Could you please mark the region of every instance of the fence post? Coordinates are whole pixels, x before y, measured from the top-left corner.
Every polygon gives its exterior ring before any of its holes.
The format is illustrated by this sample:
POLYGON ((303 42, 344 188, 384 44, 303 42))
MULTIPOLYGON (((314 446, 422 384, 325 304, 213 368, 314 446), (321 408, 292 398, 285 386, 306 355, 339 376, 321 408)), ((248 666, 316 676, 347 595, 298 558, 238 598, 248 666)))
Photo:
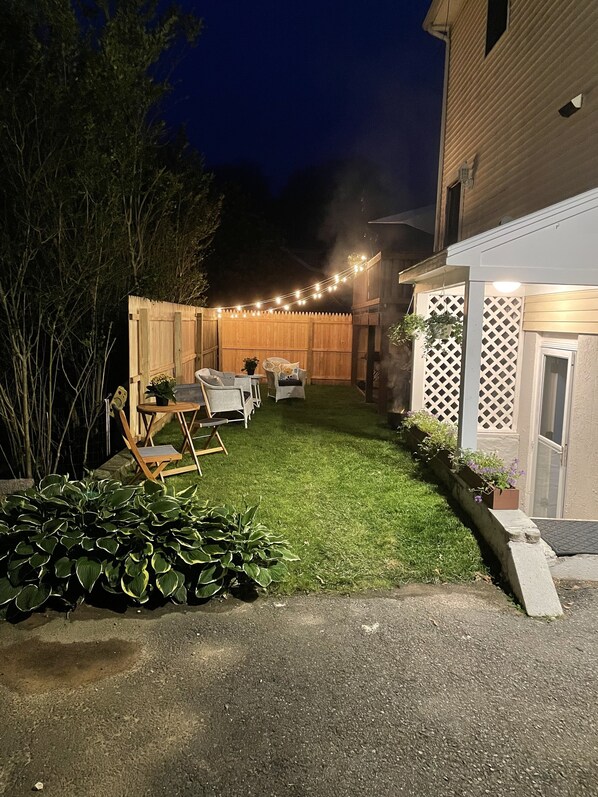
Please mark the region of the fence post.
POLYGON ((197 312, 195 318, 196 322, 195 331, 195 370, 198 370, 204 367, 203 340, 204 336, 203 333, 203 309, 202 311, 197 312))
MULTIPOLYGON (((139 395, 138 400, 144 401, 146 388, 150 380, 150 358, 149 354, 150 340, 149 309, 140 307, 139 312, 138 337, 139 369, 140 378, 139 395)), ((139 430, 138 426, 139 416, 133 409, 137 402, 129 401, 130 424, 133 434, 137 435, 139 430)))
POLYGON ((182 312, 175 312, 174 315, 173 334, 174 358, 174 376, 179 384, 182 380, 182 312))
POLYGON ((310 319, 308 327, 307 352, 307 361, 306 368, 308 376, 308 384, 312 384, 313 364, 313 355, 314 333, 314 320, 310 319))
POLYGON ((222 318, 221 314, 218 314, 216 330, 217 339, 216 342, 216 357, 217 355, 216 369, 219 369, 222 361, 222 318))

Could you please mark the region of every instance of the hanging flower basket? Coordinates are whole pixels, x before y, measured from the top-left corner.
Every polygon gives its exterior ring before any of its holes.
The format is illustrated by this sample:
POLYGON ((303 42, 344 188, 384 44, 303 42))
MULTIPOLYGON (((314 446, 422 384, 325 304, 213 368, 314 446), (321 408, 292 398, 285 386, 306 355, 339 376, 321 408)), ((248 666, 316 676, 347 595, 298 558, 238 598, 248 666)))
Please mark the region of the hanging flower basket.
POLYGON ((423 337, 425 354, 429 353, 437 347, 439 343, 452 339, 459 345, 462 341, 463 332, 462 319, 458 316, 446 311, 439 313, 432 311, 429 316, 425 317, 415 313, 406 314, 401 321, 389 328, 388 336, 392 343, 396 345, 407 343, 418 337, 423 337))
POLYGON ((435 336, 435 340, 440 340, 445 341, 453 337, 453 333, 454 325, 448 323, 443 325, 439 325, 434 328, 433 333, 435 336))

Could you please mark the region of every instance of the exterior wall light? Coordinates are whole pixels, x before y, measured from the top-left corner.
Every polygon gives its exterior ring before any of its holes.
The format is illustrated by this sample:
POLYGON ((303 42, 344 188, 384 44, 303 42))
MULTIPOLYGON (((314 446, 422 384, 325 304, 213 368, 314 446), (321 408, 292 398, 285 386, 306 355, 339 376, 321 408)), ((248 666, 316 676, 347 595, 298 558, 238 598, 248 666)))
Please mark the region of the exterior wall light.
POLYGON ((571 116, 581 109, 583 102, 583 94, 580 93, 572 99, 559 109, 558 113, 563 117, 567 118, 571 116))
POLYGON ((464 188, 473 188, 473 166, 469 166, 467 162, 465 162, 459 167, 458 174, 458 179, 464 188))
POLYGON ((521 285, 521 283, 516 281, 506 281, 502 282, 498 281, 492 283, 494 288, 501 293, 507 294, 516 291, 521 285))

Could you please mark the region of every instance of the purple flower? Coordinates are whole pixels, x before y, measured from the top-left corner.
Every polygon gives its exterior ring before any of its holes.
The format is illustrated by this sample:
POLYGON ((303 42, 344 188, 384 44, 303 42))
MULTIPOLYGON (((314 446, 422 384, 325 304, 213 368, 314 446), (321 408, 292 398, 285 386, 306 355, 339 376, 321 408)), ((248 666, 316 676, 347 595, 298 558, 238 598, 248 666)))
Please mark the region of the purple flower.
POLYGON ((475 502, 480 503, 482 502, 482 496, 478 494, 477 493, 474 497, 475 502))

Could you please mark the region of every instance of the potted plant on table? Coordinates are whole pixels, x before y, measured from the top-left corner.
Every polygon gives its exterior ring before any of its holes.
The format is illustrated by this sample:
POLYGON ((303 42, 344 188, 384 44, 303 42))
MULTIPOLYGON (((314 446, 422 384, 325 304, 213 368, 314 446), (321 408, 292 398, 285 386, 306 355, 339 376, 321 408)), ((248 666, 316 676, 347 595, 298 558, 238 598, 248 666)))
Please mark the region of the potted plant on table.
POLYGON ((244 366, 241 370, 245 372, 250 376, 254 375, 256 369, 259 362, 259 359, 255 356, 251 357, 247 357, 243 359, 244 366))
POLYGON ((174 392, 174 387, 176 384, 176 379, 166 374, 159 374, 151 379, 146 389, 146 396, 150 397, 155 396, 156 404, 160 406, 164 406, 168 405, 169 401, 176 402, 176 398, 174 392))

